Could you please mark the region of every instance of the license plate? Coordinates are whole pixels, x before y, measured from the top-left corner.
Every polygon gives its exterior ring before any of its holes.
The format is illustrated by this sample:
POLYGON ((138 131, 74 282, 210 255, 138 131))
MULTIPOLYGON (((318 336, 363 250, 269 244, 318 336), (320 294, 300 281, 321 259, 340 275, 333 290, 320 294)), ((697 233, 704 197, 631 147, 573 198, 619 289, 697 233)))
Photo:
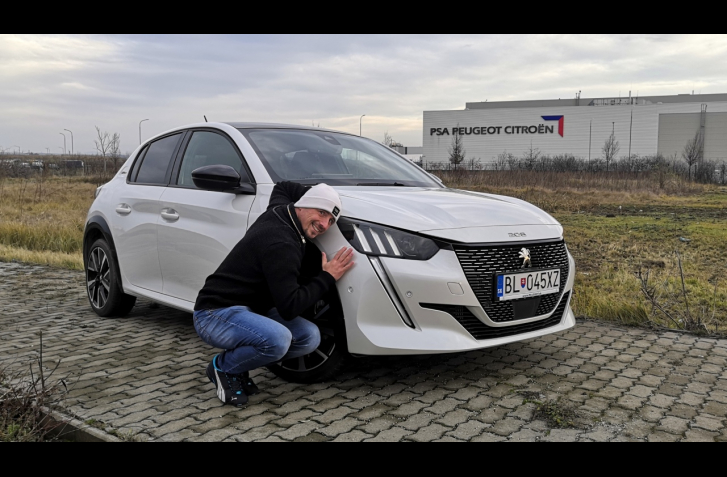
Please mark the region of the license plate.
POLYGON ((496 275, 495 301, 501 301, 530 297, 558 292, 560 289, 560 269, 548 269, 534 271, 514 272, 496 275))

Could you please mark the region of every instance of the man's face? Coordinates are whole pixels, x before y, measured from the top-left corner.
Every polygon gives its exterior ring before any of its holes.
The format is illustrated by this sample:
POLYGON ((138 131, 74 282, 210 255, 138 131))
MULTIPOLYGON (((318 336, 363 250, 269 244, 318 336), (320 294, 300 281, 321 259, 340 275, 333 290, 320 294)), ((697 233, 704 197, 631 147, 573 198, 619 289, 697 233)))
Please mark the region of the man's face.
POLYGON ((324 210, 307 208, 295 208, 299 220, 303 228, 303 232, 307 239, 312 239, 326 232, 335 222, 332 214, 324 210))

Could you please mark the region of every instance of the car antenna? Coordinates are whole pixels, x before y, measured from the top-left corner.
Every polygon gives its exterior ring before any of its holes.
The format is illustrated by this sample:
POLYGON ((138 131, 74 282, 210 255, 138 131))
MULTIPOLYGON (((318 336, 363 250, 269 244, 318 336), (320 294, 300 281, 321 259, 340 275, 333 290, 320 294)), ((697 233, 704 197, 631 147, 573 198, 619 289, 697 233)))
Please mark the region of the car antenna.
POLYGON ((207 115, 203 115, 203 116, 205 120, 205 122, 208 122, 206 116, 207 115))

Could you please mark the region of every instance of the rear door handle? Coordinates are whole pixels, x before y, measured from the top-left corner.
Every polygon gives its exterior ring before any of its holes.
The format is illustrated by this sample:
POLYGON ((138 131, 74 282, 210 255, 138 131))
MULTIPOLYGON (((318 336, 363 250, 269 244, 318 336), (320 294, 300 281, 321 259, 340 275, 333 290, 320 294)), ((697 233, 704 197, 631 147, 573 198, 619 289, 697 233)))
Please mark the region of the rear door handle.
POLYGON ((131 211, 131 207, 127 204, 122 203, 117 205, 115 211, 120 215, 127 215, 132 212, 131 211))
POLYGON ((166 208, 162 209, 161 214, 162 218, 168 221, 176 221, 180 218, 178 214, 174 209, 173 209, 166 208))

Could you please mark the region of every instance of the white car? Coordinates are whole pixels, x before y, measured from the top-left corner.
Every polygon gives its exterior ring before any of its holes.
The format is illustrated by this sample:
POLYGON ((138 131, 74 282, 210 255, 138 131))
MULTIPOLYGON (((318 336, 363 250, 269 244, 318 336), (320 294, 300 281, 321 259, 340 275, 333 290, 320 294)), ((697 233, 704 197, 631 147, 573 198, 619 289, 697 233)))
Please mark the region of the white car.
MULTIPOLYGON (((570 305, 576 266, 564 243, 562 226, 543 210, 516 198, 446 188, 439 180, 386 146, 359 136, 312 127, 245 123, 199 123, 168 130, 138 147, 111 181, 98 188, 87 218, 84 235, 84 257, 90 304, 100 316, 123 316, 131 310, 138 296, 191 313, 202 284, 266 208, 274 184, 284 179, 310 185, 324 181, 340 193, 343 209, 338 224, 314 241, 317 248, 330 255, 345 245, 355 248, 355 266, 338 281, 334 290, 304 315, 320 327, 323 341, 312 355, 269 367, 274 373, 290 381, 311 382, 329 379, 353 356, 449 353, 491 347, 565 330, 576 324, 570 305)), ((320 252, 309 246, 318 260, 320 252)))

